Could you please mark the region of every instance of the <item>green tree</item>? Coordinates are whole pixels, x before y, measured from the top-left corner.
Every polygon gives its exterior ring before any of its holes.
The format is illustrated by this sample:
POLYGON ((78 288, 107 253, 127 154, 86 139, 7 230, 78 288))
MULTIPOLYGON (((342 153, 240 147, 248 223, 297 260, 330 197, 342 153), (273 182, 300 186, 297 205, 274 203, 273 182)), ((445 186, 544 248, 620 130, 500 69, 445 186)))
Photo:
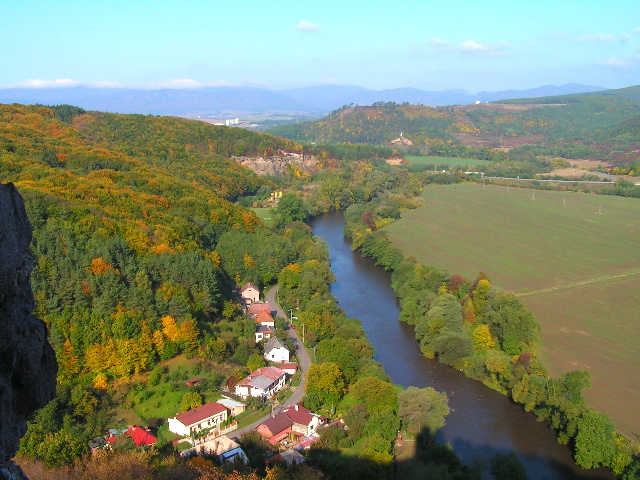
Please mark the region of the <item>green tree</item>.
POLYGON ((399 394, 398 400, 399 406, 399 416, 405 428, 412 434, 417 435, 423 428, 427 428, 432 436, 435 435, 436 431, 444 426, 445 422, 445 418, 450 412, 447 396, 445 392, 439 392, 430 387, 420 389, 416 387, 410 386, 399 394))
POLYGON ((575 438, 575 459, 577 464, 584 468, 595 468, 599 466, 608 466, 610 462, 615 454, 614 444, 615 436, 613 426, 608 418, 593 411, 589 410, 582 415, 578 420, 577 425, 577 434, 575 438))
POLYGON ((180 407, 182 412, 185 412, 196 408, 203 405, 203 398, 201 394, 197 392, 193 391, 189 391, 184 394, 182 398, 180 407))
POLYGON ((275 225, 279 227, 283 227, 292 222, 297 221, 305 221, 309 215, 301 197, 293 193, 285 193, 279 200, 273 214, 275 225))

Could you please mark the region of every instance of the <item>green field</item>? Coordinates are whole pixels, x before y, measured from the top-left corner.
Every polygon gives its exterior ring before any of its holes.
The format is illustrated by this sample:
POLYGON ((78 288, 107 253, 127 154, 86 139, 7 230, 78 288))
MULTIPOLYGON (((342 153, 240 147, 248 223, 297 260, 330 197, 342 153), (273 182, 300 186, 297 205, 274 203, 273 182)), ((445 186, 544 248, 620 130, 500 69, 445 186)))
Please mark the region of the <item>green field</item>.
POLYGON ((493 284, 515 292, 534 313, 542 326, 543 358, 553 375, 558 375, 569 370, 587 368, 592 372, 592 387, 585 395, 589 404, 610 416, 618 428, 627 435, 640 434, 640 418, 636 413, 640 404, 640 377, 636 373, 640 366, 640 325, 637 312, 640 305, 640 202, 636 199, 551 191, 544 191, 471 184, 427 187, 424 193, 425 205, 403 214, 402 220, 385 227, 391 239, 407 255, 413 255, 421 262, 474 279, 480 270, 485 272, 493 284))
POLYGON ((273 209, 269 208, 250 208, 268 227, 272 227, 274 224, 272 217, 273 209))
POLYGON ((489 165, 491 162, 484 160, 462 158, 446 157, 424 156, 408 156, 404 158, 410 165, 416 165, 433 164, 437 166, 446 165, 450 168, 454 167, 465 166, 473 167, 476 166, 489 165))

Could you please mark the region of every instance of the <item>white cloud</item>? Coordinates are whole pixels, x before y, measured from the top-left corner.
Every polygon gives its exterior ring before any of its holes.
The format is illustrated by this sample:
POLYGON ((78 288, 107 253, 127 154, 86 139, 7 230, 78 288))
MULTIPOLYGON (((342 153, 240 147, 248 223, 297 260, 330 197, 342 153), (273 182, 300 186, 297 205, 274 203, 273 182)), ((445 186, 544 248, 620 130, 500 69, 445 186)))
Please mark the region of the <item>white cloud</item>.
POLYGON ((46 80, 40 79, 28 79, 24 81, 12 84, 6 85, 5 88, 32 88, 36 89, 41 88, 49 88, 68 87, 77 86, 82 83, 69 79, 46 80))
POLYGON ((301 31, 308 32, 315 32, 319 30, 320 28, 319 24, 309 22, 305 20, 301 20, 295 27, 297 29, 301 31))
POLYGON ((480 56, 504 56, 509 55, 507 51, 510 47, 507 42, 496 44, 487 44, 479 43, 473 40, 468 40, 457 45, 452 44, 444 39, 436 38, 430 42, 439 52, 456 52, 480 56))
POLYGON ((640 35, 640 26, 639 28, 635 28, 634 31, 635 33, 640 35))

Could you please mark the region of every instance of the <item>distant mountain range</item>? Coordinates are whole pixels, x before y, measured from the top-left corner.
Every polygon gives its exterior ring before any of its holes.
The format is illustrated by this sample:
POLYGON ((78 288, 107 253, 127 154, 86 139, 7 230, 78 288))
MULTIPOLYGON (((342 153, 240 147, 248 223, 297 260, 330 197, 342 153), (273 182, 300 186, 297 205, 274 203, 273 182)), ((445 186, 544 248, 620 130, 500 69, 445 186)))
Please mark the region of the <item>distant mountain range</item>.
POLYGON ((373 90, 355 86, 329 85, 282 90, 274 90, 244 87, 213 87, 198 89, 163 89, 159 90, 94 88, 83 86, 60 88, 18 88, 0 89, 0 103, 43 104, 48 105, 69 104, 92 110, 120 113, 189 116, 203 116, 225 114, 254 114, 283 112, 324 114, 348 104, 369 105, 375 102, 389 102, 419 104, 430 106, 459 105, 482 102, 523 98, 532 98, 599 91, 605 88, 572 83, 560 86, 549 85, 527 90, 510 90, 495 92, 480 92, 475 95, 465 90, 430 91, 413 88, 403 88, 383 90, 373 90))

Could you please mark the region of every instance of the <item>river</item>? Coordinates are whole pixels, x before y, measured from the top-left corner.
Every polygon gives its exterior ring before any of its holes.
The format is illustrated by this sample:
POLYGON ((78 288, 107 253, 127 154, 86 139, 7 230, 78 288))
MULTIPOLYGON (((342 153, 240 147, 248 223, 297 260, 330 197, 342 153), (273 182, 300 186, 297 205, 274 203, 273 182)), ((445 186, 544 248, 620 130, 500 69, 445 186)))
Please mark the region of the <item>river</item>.
POLYGON ((314 235, 320 237, 328 244, 332 267, 336 280, 331 287, 332 293, 347 316, 359 319, 376 352, 375 359, 380 362, 394 383, 404 386, 431 387, 447 393, 451 412, 437 438, 438 442, 450 444, 455 452, 465 463, 469 463, 476 457, 488 458, 496 452, 514 451, 519 455, 531 480, 596 479, 608 480, 616 478, 605 469, 585 470, 575 465, 569 447, 557 443, 554 432, 509 399, 478 382, 465 377, 463 373, 422 356, 414 336, 413 327, 398 321, 399 309, 394 293, 390 285, 390 274, 370 260, 351 250, 349 241, 343 236, 344 212, 331 212, 314 219, 311 223, 314 235))

